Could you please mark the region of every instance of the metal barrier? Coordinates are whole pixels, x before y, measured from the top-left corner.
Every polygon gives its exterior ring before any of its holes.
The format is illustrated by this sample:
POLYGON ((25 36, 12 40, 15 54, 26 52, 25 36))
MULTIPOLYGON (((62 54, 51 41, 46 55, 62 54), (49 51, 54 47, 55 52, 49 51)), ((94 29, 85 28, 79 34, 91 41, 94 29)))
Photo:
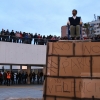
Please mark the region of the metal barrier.
POLYGON ((59 40, 60 39, 53 39, 55 40, 50 39, 36 38, 26 37, 28 38, 24 37, 19 37, 7 35, 0 35, 0 41, 10 42, 17 43, 21 43, 32 44, 45 45, 48 43, 46 42, 55 42, 59 40))
MULTIPOLYGON (((71 40, 70 35, 70 25, 67 25, 68 29, 68 40, 71 40)), ((80 24, 80 38, 82 41, 82 26, 80 24)))

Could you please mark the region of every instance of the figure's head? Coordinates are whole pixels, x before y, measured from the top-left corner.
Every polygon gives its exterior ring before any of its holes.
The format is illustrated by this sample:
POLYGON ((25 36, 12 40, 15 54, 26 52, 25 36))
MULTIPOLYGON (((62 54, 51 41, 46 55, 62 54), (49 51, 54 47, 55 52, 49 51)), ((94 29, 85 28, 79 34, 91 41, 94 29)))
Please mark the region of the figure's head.
POLYGON ((76 16, 77 14, 77 10, 75 8, 72 12, 73 16, 76 16))

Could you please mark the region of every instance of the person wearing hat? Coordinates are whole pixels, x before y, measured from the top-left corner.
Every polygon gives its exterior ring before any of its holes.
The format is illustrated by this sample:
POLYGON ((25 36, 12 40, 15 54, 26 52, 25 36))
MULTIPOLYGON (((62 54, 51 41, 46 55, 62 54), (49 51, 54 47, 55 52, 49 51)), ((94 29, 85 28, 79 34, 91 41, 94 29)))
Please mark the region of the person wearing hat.
POLYGON ((69 18, 67 24, 70 25, 70 33, 72 40, 76 39, 79 40, 80 38, 80 25, 82 25, 82 21, 81 17, 77 17, 77 10, 75 8, 72 12, 72 15, 74 16, 70 17, 69 18))

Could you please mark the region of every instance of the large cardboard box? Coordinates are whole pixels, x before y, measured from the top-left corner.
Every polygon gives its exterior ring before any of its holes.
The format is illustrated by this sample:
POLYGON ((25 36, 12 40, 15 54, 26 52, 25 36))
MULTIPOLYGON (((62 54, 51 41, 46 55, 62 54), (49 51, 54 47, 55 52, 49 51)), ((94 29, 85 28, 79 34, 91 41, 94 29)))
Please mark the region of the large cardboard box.
POLYGON ((75 45, 75 55, 77 56, 78 55, 82 56, 83 55, 100 55, 100 42, 76 42, 75 45))
POLYGON ((73 77, 77 76, 75 77, 81 76, 81 73, 86 72, 90 73, 90 57, 60 57, 60 65, 59 72, 60 70, 59 75, 60 76, 75 76, 73 77))
POLYGON ((92 98, 93 95, 95 98, 100 98, 100 80, 96 79, 91 79, 93 80, 89 79, 82 79, 83 86, 82 89, 81 94, 81 98, 92 98))
POLYGON ((74 99, 62 98, 56 98, 56 100, 72 100, 74 99))
MULTIPOLYGON (((75 99, 62 98, 56 97, 57 98, 55 99, 55 97, 46 97, 46 100, 73 100, 75 99)), ((44 99, 43 98, 43 100, 44 100, 44 99)))
POLYGON ((83 72, 87 72, 90 73, 90 57, 59 57, 59 61, 58 62, 58 57, 57 57, 52 56, 48 57, 47 72, 47 75, 54 76, 59 76, 57 75, 62 76, 81 76, 79 75, 83 72))
POLYGON ((76 98, 81 98, 81 89, 80 85, 81 79, 76 80, 72 79, 62 78, 54 78, 48 77, 47 79, 46 88, 46 92, 45 90, 46 95, 50 96, 59 97, 60 95, 60 99, 61 98, 65 99, 64 98, 68 99, 69 97, 73 98, 78 97, 76 98))
MULTIPOLYGON (((55 100, 55 98, 53 97, 46 97, 46 100, 55 100)), ((45 100, 44 98, 43 100, 45 100)))
POLYGON ((98 57, 93 57, 92 60, 92 74, 94 78, 94 74, 95 76, 96 77, 100 77, 98 74, 99 74, 100 72, 100 56, 98 57), (95 74, 96 72, 97 74, 95 74))
POLYGON ((46 95, 56 96, 67 97, 74 97, 74 87, 73 89, 74 85, 74 80, 73 79, 69 79, 57 78, 49 78, 48 76, 47 81, 46 85, 47 83, 46 91, 46 95))
POLYGON ((69 56, 73 55, 73 57, 75 52, 75 56, 78 56, 87 55, 85 56, 90 55, 100 55, 100 42, 70 42, 72 41, 68 42, 69 41, 65 42, 60 42, 62 41, 58 42, 60 41, 56 42, 51 42, 48 44, 49 46, 48 54, 51 55, 60 55, 69 56))
MULTIPOLYGON (((93 95, 94 97, 95 98, 99 98, 100 100, 100 79, 82 79, 81 82, 81 98, 92 98, 93 95)), ((81 76, 83 77, 87 75, 87 76, 90 74, 86 73, 82 73, 81 76)), ((94 78, 96 76, 100 77, 100 72, 99 74, 95 73, 94 74, 94 78)))
POLYGON ((47 71, 46 76, 44 93, 46 96, 46 100, 79 100, 77 98, 82 98, 82 100, 92 100, 92 97, 100 99, 100 79, 97 79, 97 77, 100 78, 100 60, 99 62, 100 56, 100 43, 98 42, 55 42, 53 43, 49 43, 49 48, 47 56, 47 67, 46 65, 47 71), (72 97, 77 97, 75 99, 72 97), (68 97, 70 98, 72 99, 68 99, 68 97), (83 99, 85 98, 87 98, 88 99, 83 99))
POLYGON ((59 42, 51 42, 47 45, 49 45, 49 49, 48 54, 51 55, 67 55, 65 56, 69 55, 73 55, 73 43, 71 42, 61 42, 57 41, 59 42))
POLYGON ((50 56, 46 59, 48 59, 47 66, 47 75, 53 76, 57 76, 58 74, 58 57, 52 56, 50 56))
MULTIPOLYGON (((70 99, 67 98, 70 97, 75 98, 73 97, 80 98, 92 98, 94 95, 94 98, 98 98, 99 100, 100 96, 100 80, 96 79, 91 79, 93 80, 89 79, 75 79, 75 85, 74 83, 74 79, 70 79, 56 78, 48 78, 47 81, 46 95, 52 96, 52 98, 51 100, 52 100, 56 97, 57 100, 72 100, 70 99), (75 89, 75 95, 74 92, 74 87, 75 89), (60 97, 60 98, 57 97, 61 96, 60 97)), ((82 78, 85 74, 88 75, 87 73, 83 73, 82 76, 82 78)), ((51 97, 47 97, 49 98, 45 100, 49 100, 51 97)), ((71 99, 73 100, 75 99, 71 99)), ((100 74, 99 75, 100 77, 100 74)))
MULTIPOLYGON (((60 78, 49 78, 48 76, 47 80, 46 93, 46 95, 52 96, 56 97, 54 96, 67 97, 65 98, 70 97, 75 97, 74 92, 75 92, 74 89, 75 88, 74 85, 74 79, 68 79, 64 78, 66 79, 60 78)), ((80 97, 81 96, 81 92, 80 92, 75 96, 80 97)), ((76 87, 79 88, 79 86, 76 87)))

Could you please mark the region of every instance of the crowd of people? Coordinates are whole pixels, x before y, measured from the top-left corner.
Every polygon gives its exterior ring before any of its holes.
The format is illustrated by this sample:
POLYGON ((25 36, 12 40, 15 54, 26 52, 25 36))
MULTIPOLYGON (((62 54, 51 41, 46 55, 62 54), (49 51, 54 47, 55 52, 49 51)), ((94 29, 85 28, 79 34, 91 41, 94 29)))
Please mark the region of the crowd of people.
POLYGON ((39 45, 46 45, 48 41, 51 41, 60 39, 60 37, 50 35, 48 36, 43 35, 45 36, 43 36, 39 34, 35 33, 34 35, 31 33, 22 32, 20 31, 21 32, 17 31, 15 33, 13 29, 10 33, 8 29, 6 30, 2 29, 2 31, 0 33, 0 41, 11 42, 17 43, 21 43, 32 44, 32 40, 34 39, 34 44, 39 45))
POLYGON ((11 71, 12 72, 8 71, 3 73, 0 71, 0 85, 7 85, 8 86, 16 84, 16 85, 19 84, 27 84, 28 80, 29 77, 30 83, 31 84, 35 84, 35 83, 39 84, 43 83, 43 79, 44 81, 43 76, 43 72, 39 72, 36 74, 35 72, 31 72, 28 76, 28 73, 26 72, 21 72, 23 73, 20 72, 15 74, 15 73, 11 71))
MULTIPOLYGON (((54 42, 60 40, 68 40, 68 37, 67 36, 63 37, 60 37, 59 35, 59 37, 51 35, 47 36, 44 35, 43 37, 42 35, 35 33, 35 34, 23 32, 19 31, 21 32, 17 31, 15 33, 13 29, 10 33, 8 29, 6 30, 2 29, 2 31, 0 33, 0 41, 7 42, 19 43, 32 44, 33 43, 35 45, 46 45, 48 41, 50 42, 54 42)), ((94 37, 89 36, 91 37, 83 37, 82 39, 84 40, 89 39, 93 39, 91 40, 96 39, 94 40, 100 39, 100 35, 95 35, 95 37, 93 36, 94 37)))

